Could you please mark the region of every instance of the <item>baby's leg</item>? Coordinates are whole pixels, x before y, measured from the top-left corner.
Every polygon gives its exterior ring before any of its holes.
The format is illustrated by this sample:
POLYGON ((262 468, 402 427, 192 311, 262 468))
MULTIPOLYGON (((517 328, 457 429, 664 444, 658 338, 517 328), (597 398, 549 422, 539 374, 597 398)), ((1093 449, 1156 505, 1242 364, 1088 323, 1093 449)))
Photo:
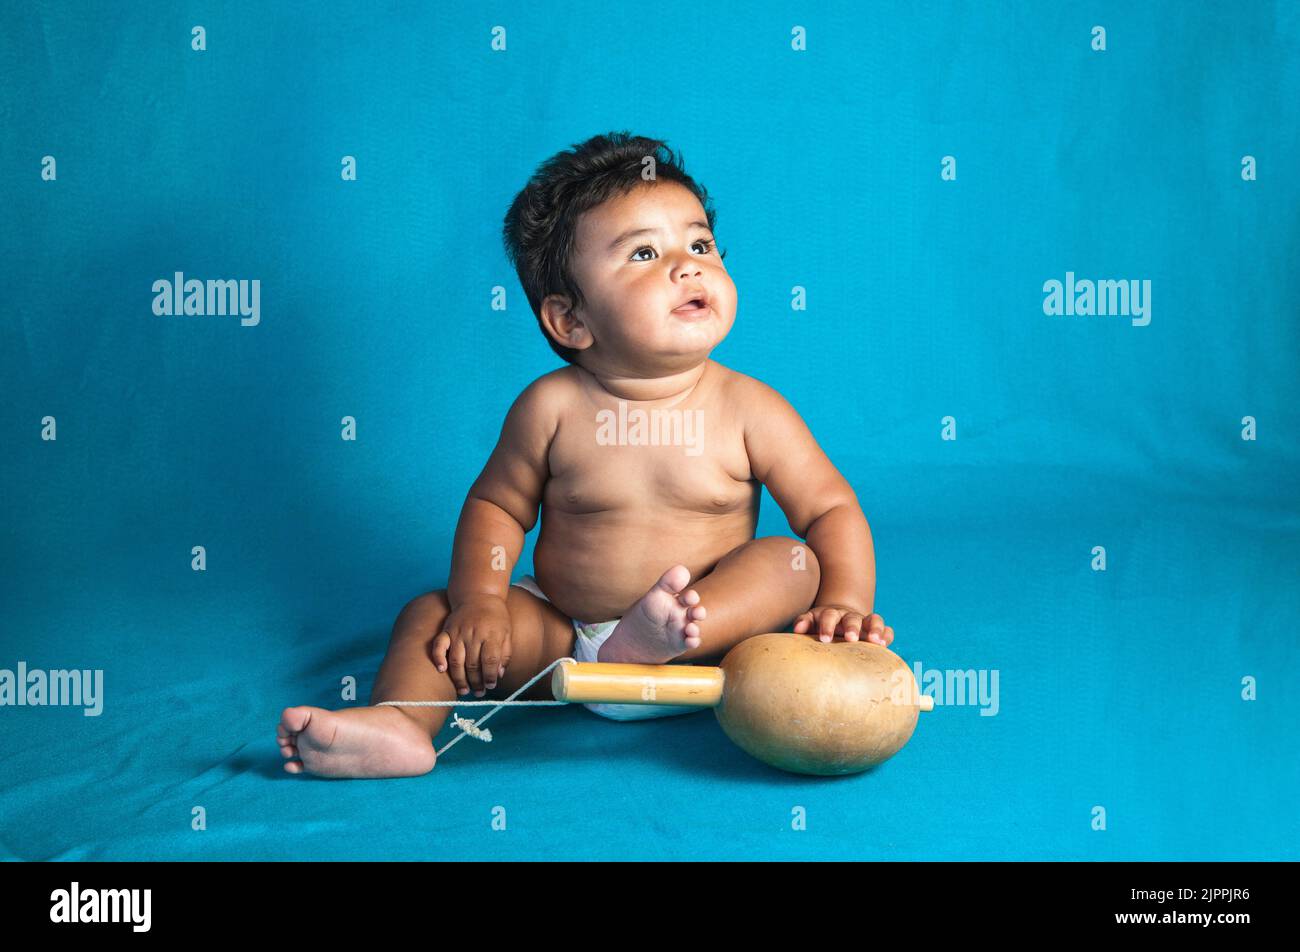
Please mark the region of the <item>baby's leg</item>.
MULTIPOLYGON (((496 686, 483 697, 458 695, 449 672, 438 672, 432 661, 431 647, 450 609, 443 589, 410 602, 403 614, 412 611, 413 617, 404 624, 401 617, 395 625, 387 656, 380 668, 371 695, 371 705, 388 700, 487 700, 507 697, 555 659, 572 653, 574 635, 572 623, 557 608, 514 584, 508 588, 506 603, 511 622, 511 658, 504 675, 497 679, 496 686)), ((430 738, 436 735, 453 709, 446 707, 393 707, 418 723, 430 738)), ((520 699, 550 699, 548 679, 544 679, 520 699)), ((461 715, 475 718, 474 708, 466 708, 461 715)), ((479 714, 491 709, 479 708, 479 714)))
POLYGON ((599 661, 659 664, 671 660, 715 664, 732 646, 755 634, 788 630, 797 616, 810 608, 820 586, 820 566, 810 546, 793 537, 760 537, 740 546, 721 559, 712 570, 693 583, 689 583, 689 572, 681 565, 669 570, 656 586, 627 613, 599 650, 599 661), (687 638, 698 638, 698 645, 688 646, 687 638))
POLYGON ((681 654, 675 660, 695 662, 699 659, 714 657, 718 660, 740 641, 757 634, 791 630, 794 619, 811 607, 821 584, 819 561, 807 543, 793 537, 774 536, 755 539, 738 547, 720 560, 714 568, 691 585, 707 608, 707 621, 700 624, 700 645, 681 654))
MULTIPOLYGON (((451 708, 379 706, 385 700, 457 700, 457 693, 448 673, 436 670, 429 649, 449 611, 444 590, 422 595, 406 605, 395 622, 387 653, 372 690, 370 706, 329 710, 304 705, 284 709, 277 734, 288 773, 308 772, 331 777, 387 777, 420 775, 432 769, 436 760, 432 740, 450 714, 451 708)), ((554 659, 571 653, 573 636, 572 623, 553 607, 520 588, 511 585, 506 602, 511 618, 512 657, 505 674, 490 695, 506 697, 554 659)), ((549 679, 544 679, 523 697, 549 700, 549 679)), ((471 707, 463 716, 476 717, 471 707)))

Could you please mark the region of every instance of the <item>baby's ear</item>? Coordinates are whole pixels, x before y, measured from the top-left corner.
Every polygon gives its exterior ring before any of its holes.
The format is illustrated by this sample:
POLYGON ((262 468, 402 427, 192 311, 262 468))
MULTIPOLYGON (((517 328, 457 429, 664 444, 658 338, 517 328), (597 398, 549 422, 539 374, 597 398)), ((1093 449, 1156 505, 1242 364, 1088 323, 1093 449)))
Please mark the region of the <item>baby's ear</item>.
POLYGON ((541 319, 546 332, 561 346, 577 350, 588 348, 593 341, 589 328, 575 313, 567 296, 559 294, 551 294, 544 299, 541 306, 541 319))

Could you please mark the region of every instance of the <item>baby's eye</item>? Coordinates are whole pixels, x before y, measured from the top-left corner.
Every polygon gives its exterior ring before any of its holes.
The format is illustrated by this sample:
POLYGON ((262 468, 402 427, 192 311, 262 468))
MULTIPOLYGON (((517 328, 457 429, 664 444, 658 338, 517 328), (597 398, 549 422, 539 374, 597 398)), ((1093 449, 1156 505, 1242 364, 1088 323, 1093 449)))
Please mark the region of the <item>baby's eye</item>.
MULTIPOLYGON (((704 247, 703 254, 710 254, 715 242, 711 239, 698 239, 691 246, 700 245, 704 247)), ((638 260, 643 261, 652 259, 641 258, 635 257, 643 251, 655 251, 651 246, 643 246, 636 250, 633 254, 632 260, 638 260)))

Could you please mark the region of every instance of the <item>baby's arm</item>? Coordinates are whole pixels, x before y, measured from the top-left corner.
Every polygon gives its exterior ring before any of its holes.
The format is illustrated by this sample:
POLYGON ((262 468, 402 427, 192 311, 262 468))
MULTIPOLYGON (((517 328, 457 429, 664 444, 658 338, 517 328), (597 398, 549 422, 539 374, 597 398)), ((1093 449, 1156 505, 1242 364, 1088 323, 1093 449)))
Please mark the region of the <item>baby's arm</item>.
POLYGON ((524 538, 535 524, 548 471, 547 454, 558 420, 551 382, 543 376, 526 388, 508 411, 497 444, 467 495, 455 536, 448 598, 453 610, 464 600, 483 594, 506 598, 511 572, 522 551, 524 538), (505 561, 500 560, 496 545, 504 548, 505 561))
POLYGON ((494 687, 510 658, 510 619, 505 605, 512 571, 522 551, 524 538, 535 523, 548 473, 547 454, 558 423, 558 382, 550 375, 538 379, 521 393, 508 412, 497 444, 467 496, 456 529, 447 597, 451 610, 434 644, 433 658, 439 670, 447 670, 449 654, 452 681, 463 694, 470 688, 478 692, 494 687))
MULTIPOLYGON (((764 485, 785 514, 793 531, 808 542, 820 563, 821 584, 811 611, 800 617, 794 629, 799 633, 810 629, 822 636, 841 634, 856 640, 872 616, 875 588, 875 563, 871 531, 853 490, 819 446, 801 417, 777 391, 757 380, 747 377, 745 439, 752 475, 764 485)), ((883 621, 867 627, 884 633, 883 621)))

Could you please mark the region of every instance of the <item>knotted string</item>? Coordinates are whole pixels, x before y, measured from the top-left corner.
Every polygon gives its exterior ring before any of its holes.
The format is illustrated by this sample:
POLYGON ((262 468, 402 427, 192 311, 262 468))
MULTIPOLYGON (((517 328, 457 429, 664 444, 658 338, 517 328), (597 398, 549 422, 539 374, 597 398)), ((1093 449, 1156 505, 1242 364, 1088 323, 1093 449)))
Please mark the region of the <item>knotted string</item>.
POLYGON ((383 701, 377 705, 429 707, 440 706, 494 706, 493 710, 476 720, 461 717, 452 712, 452 724, 462 731, 434 755, 439 759, 446 750, 468 735, 485 742, 492 741, 491 731, 482 728, 482 724, 504 706, 567 706, 568 701, 523 700, 518 702, 514 699, 560 664, 565 662, 576 664, 576 658, 562 657, 551 663, 504 700, 463 701, 459 700, 443 701, 383 701))

